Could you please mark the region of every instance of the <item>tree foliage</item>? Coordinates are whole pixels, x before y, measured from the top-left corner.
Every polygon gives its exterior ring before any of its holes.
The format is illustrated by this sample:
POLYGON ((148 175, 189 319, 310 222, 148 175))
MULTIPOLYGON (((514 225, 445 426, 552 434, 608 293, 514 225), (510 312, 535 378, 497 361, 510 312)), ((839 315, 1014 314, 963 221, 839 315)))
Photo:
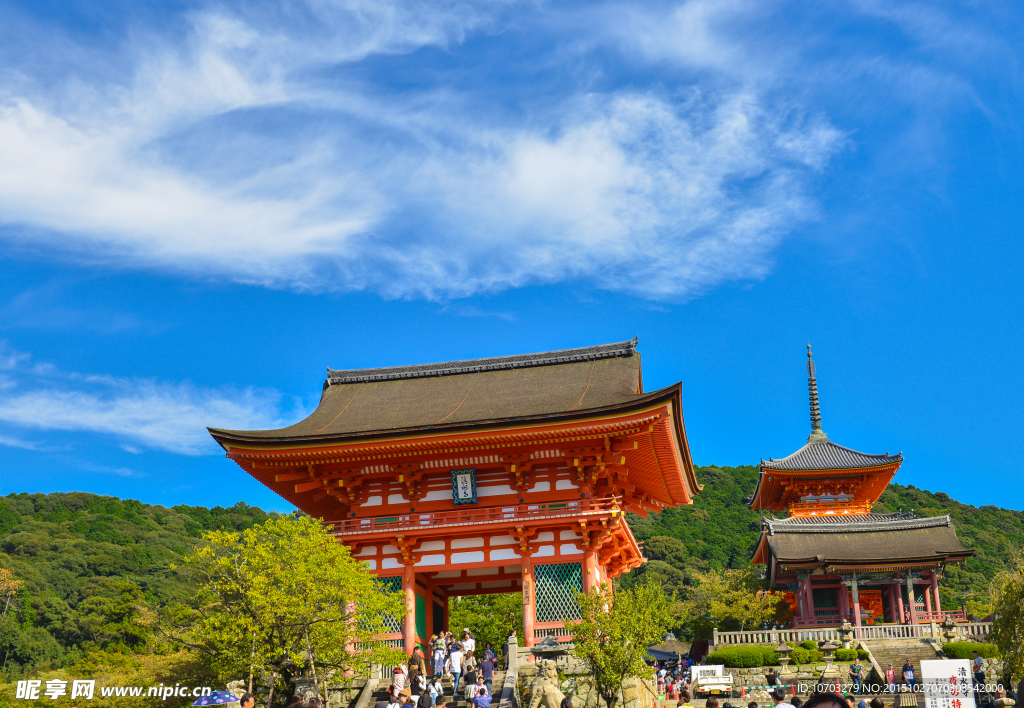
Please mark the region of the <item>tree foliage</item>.
POLYGON ((685 588, 682 602, 683 616, 689 622, 697 636, 709 638, 714 627, 727 631, 742 631, 775 625, 780 626, 789 620, 787 606, 781 593, 767 591, 767 584, 754 569, 748 566, 742 569, 715 569, 702 573, 695 573, 693 586, 685 588))
POLYGON ((1024 553, 1015 549, 1005 571, 999 574, 993 582, 994 612, 992 632, 989 637, 999 648, 1005 666, 1013 676, 1019 678, 1024 677, 1024 553))
POLYGON ((316 520, 301 516, 272 519, 244 531, 210 531, 203 536, 206 543, 195 548, 187 557, 183 568, 195 582, 197 608, 181 612, 182 641, 206 655, 215 669, 225 678, 245 676, 253 665, 257 678, 286 681, 309 664, 307 649, 312 651, 313 666, 322 680, 329 673, 365 675, 371 663, 394 664, 404 660, 400 651, 388 648, 375 638, 386 631, 385 618, 405 615, 403 594, 383 592, 365 567, 316 520))
POLYGON ((506 593, 502 594, 457 597, 451 598, 449 610, 449 628, 460 637, 463 628, 470 628, 476 640, 477 649, 476 653, 479 657, 487 643, 491 644, 496 653, 500 655, 500 647, 512 632, 516 633, 518 643, 522 646, 523 607, 521 593, 506 593))
POLYGON ((581 619, 572 625, 574 646, 573 655, 585 665, 593 677, 595 688, 609 708, 614 708, 619 699, 623 682, 628 678, 652 678, 652 669, 644 662, 649 647, 661 641, 672 618, 675 602, 659 584, 648 582, 635 587, 614 592, 605 583, 587 593, 576 593, 576 601, 580 610, 581 619))

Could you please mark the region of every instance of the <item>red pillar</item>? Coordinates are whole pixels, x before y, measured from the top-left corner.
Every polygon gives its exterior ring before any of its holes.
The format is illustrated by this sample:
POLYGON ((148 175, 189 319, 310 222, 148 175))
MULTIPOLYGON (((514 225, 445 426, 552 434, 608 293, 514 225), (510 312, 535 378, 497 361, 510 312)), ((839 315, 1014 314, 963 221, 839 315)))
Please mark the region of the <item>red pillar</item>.
POLYGON ((842 619, 849 619, 852 621, 853 614, 849 588, 845 584, 841 582, 839 587, 838 600, 840 615, 842 619))
POLYGON ((932 572, 932 579, 931 588, 934 595, 934 612, 942 612, 941 607, 938 583, 937 570, 932 572))
POLYGON ((529 556, 524 556, 522 562, 522 586, 524 646, 531 647, 535 645, 534 627, 536 602, 535 593, 536 589, 534 579, 532 560, 529 556))
POLYGON ((904 623, 905 609, 902 597, 902 589, 899 585, 895 585, 893 591, 897 601, 897 606, 899 615, 898 620, 900 624, 904 623))
POLYGON ((598 574, 596 553, 591 549, 586 549, 584 552, 583 566, 583 576, 582 581, 584 593, 589 593, 591 589, 600 585, 600 579, 598 574))
POLYGON ((404 568, 403 575, 403 587, 405 603, 407 612, 403 619, 403 628, 402 632, 404 652, 410 656, 415 648, 415 575, 413 565, 408 563, 404 568))

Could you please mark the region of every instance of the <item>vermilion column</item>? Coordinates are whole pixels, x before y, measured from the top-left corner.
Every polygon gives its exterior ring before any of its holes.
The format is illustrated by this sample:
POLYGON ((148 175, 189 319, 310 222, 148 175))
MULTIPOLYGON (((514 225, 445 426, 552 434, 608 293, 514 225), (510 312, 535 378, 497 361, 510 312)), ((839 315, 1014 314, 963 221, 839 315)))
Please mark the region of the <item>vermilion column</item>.
POLYGON ((937 571, 932 571, 932 583, 931 585, 934 596, 934 610, 937 612, 942 612, 941 607, 938 583, 937 571))
POLYGON ((905 620, 905 609, 902 597, 902 589, 899 585, 895 585, 893 592, 896 598, 898 611, 899 612, 898 623, 903 624, 905 620))
POLYGON ((532 560, 528 555, 524 555, 522 563, 522 588, 524 645, 531 648, 535 643, 534 628, 536 604, 534 574, 532 560))
POLYGON ((584 593, 589 593, 591 589, 600 585, 600 579, 598 574, 597 561, 597 554, 592 550, 589 549, 584 551, 583 566, 583 576, 582 581, 584 593))
POLYGON ((407 612, 403 620, 403 647, 406 654, 410 656, 415 648, 415 628, 416 624, 415 609, 415 575, 412 563, 405 565, 403 573, 403 588, 407 612))

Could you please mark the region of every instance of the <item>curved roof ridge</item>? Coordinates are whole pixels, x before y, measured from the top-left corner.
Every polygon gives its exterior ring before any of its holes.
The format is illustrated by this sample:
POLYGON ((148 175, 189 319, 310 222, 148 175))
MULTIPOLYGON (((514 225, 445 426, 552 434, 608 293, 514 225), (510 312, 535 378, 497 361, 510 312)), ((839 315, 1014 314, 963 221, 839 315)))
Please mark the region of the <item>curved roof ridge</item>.
POLYGON ((886 531, 929 528, 946 526, 952 527, 951 515, 917 518, 912 512, 901 514, 871 514, 845 517, 830 515, 823 521, 811 523, 800 522, 796 523, 790 519, 779 519, 765 518, 763 523, 770 536, 779 533, 850 533, 886 531))
POLYGON ((633 356, 639 340, 635 336, 632 340, 616 343, 537 353, 428 364, 349 370, 338 370, 328 369, 327 385, 333 385, 442 376, 495 371, 633 356))
POLYGON ((895 455, 863 453, 838 444, 828 439, 811 440, 794 453, 777 460, 771 457, 767 462, 762 458, 759 465, 764 469, 793 470, 821 470, 882 466, 903 460, 901 452, 895 455))

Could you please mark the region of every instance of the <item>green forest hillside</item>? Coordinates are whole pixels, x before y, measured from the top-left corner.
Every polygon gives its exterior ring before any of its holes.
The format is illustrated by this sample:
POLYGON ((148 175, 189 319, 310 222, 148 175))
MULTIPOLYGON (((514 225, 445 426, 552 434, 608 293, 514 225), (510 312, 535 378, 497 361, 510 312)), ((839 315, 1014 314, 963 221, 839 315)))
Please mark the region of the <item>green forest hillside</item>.
POLYGON ((16 494, 0 499, 0 568, 8 568, 23 584, 0 621, 0 652, 7 670, 60 667, 77 663, 89 648, 103 649, 118 640, 110 626, 126 584, 137 586, 151 607, 186 603, 193 592, 183 577, 171 568, 207 529, 245 529, 268 518, 265 512, 240 502, 231 508, 186 506, 166 507, 84 493, 57 493, 53 494, 16 494))
MULTIPOLYGON (((721 567, 737 568, 746 565, 750 550, 760 534, 761 513, 749 510, 743 501, 755 489, 757 474, 756 466, 719 467, 698 467, 698 479, 705 485, 692 506, 669 509, 643 518, 630 514, 628 520, 638 539, 643 540, 645 553, 651 562, 633 571, 627 584, 652 572, 669 587, 677 588, 687 582, 688 570, 721 567)), ((1024 512, 1002 509, 992 505, 976 507, 960 503, 944 493, 933 493, 907 485, 891 484, 872 510, 881 513, 912 510, 920 517, 950 514, 961 542, 977 552, 965 565, 948 567, 940 591, 944 606, 955 609, 963 599, 976 615, 988 614, 985 595, 990 582, 1003 565, 1012 547, 1024 547, 1024 512)))
MULTIPOLYGON (((134 650, 128 608, 144 605, 154 611, 190 601, 193 592, 184 578, 172 568, 207 529, 245 529, 268 518, 264 511, 241 502, 230 508, 189 506, 163 507, 83 493, 16 494, 0 499, 0 569, 10 569, 23 584, 0 620, 0 656, 9 679, 27 672, 70 666, 89 659, 90 652, 134 650)), ((628 519, 651 561, 623 579, 626 584, 651 573, 671 588, 686 584, 688 571, 713 567, 741 567, 747 564, 749 549, 759 535, 760 516, 742 503, 755 487, 756 467, 725 467, 699 467, 698 477, 705 486, 693 505, 628 519)), ((978 552, 963 568, 948 568, 943 593, 944 603, 955 608, 963 598, 977 614, 983 614, 984 591, 1013 546, 1024 546, 1024 513, 987 506, 977 508, 909 486, 891 485, 875 508, 880 511, 913 510, 924 516, 951 513, 962 542, 978 552)))

